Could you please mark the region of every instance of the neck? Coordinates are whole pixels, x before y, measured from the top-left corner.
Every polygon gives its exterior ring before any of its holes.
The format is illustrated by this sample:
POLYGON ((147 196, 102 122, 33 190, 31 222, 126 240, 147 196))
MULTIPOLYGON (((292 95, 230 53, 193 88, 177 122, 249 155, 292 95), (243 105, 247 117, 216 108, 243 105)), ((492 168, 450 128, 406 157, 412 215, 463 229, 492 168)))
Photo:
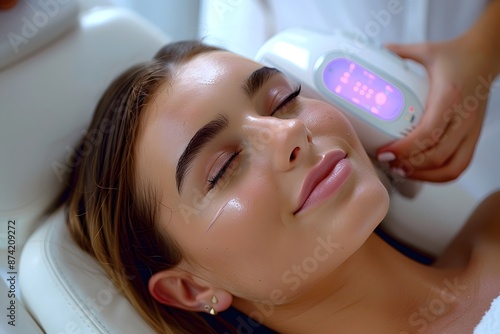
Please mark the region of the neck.
MULTIPOLYGON (((457 296, 463 288, 462 281, 463 273, 458 270, 438 269, 420 264, 404 256, 387 244, 373 233, 359 250, 355 253, 337 269, 319 283, 285 305, 275 305, 271 316, 264 319, 265 325, 281 333, 331 333, 332 329, 340 333, 366 333, 411 332, 437 323, 459 306, 457 296)), ((254 303, 238 302, 234 305, 248 315, 256 310, 254 303)))

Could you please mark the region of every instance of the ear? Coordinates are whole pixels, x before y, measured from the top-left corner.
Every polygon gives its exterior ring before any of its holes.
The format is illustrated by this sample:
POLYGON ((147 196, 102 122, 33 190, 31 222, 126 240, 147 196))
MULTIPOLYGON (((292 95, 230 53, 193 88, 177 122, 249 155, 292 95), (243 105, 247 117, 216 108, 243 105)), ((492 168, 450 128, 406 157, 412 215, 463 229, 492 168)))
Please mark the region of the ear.
POLYGON ((233 299, 231 294, 225 290, 215 287, 210 283, 183 270, 177 267, 156 273, 150 279, 148 283, 149 291, 153 298, 159 302, 166 305, 190 311, 201 312, 208 312, 212 311, 221 312, 227 309, 231 304, 233 299))

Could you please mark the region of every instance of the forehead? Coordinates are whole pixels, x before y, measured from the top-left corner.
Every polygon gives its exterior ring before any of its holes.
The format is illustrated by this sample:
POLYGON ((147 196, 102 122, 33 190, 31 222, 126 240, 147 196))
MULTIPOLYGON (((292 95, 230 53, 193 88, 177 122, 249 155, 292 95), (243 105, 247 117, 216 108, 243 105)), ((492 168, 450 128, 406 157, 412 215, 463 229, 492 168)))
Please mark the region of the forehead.
POLYGON ((195 57, 175 70, 172 82, 167 83, 160 88, 146 108, 143 123, 152 127, 159 126, 166 121, 177 129, 176 135, 187 134, 190 138, 193 133, 193 127, 197 129, 213 118, 212 108, 216 108, 221 112, 230 110, 221 110, 225 107, 223 102, 228 100, 229 96, 233 96, 237 92, 243 93, 242 86, 244 81, 253 71, 262 66, 250 60, 228 52, 216 51, 202 54, 195 57))
POLYGON ((260 65, 248 59, 229 52, 216 51, 198 55, 178 69, 174 78, 174 85, 181 90, 188 89, 193 84, 200 88, 210 88, 216 85, 226 84, 228 87, 237 83, 241 85, 241 80, 245 78, 254 70, 261 66, 260 65))
POLYGON ((137 146, 138 150, 139 169, 147 168, 149 176, 156 181, 156 175, 166 175, 164 168, 166 165, 174 169, 180 155, 195 132, 219 113, 232 113, 245 96, 242 86, 249 75, 262 66, 250 60, 228 52, 216 51, 201 54, 175 69, 171 81, 162 85, 151 99, 143 112, 137 146), (155 166, 162 166, 163 170, 155 170, 155 166))

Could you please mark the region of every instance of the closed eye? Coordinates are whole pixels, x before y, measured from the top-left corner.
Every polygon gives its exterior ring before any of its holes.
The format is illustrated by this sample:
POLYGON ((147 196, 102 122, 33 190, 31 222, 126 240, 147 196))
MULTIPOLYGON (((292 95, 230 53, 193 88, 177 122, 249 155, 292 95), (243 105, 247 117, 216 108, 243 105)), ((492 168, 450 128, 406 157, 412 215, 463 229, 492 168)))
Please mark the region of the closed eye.
POLYGON ((241 150, 240 150, 233 152, 229 157, 223 164, 223 166, 216 172, 214 176, 209 177, 207 181, 208 185, 208 189, 209 191, 216 187, 219 182, 223 179, 228 170, 232 170, 235 169, 233 165, 233 164, 238 156, 241 152, 241 150))
POLYGON ((291 94, 290 94, 284 99, 279 104, 271 113, 270 116, 273 116, 282 109, 288 104, 294 100, 300 93, 301 89, 301 85, 299 84, 294 90, 291 94))

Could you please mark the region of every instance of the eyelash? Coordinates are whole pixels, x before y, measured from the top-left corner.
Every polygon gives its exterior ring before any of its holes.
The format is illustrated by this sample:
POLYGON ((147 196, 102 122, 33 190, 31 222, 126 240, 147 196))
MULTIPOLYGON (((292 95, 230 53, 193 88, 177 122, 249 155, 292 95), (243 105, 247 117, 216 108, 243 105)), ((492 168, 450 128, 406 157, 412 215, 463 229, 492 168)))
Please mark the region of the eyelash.
MULTIPOLYGON (((220 180, 225 174, 227 170, 231 165, 232 163, 238 156, 241 152, 241 150, 238 150, 231 155, 223 166, 216 175, 211 178, 207 179, 208 185, 208 191, 212 190, 217 185, 220 180)), ((270 116, 274 116, 276 112, 280 111, 283 108, 295 99, 300 93, 301 89, 300 83, 294 90, 294 91, 290 94, 271 112, 270 116)))
POLYGON ((294 91, 289 95, 271 112, 270 116, 274 116, 276 112, 280 111, 283 108, 288 104, 291 102, 300 94, 301 90, 301 86, 299 83, 299 85, 295 87, 294 91))
POLYGON ((212 190, 217 184, 224 175, 229 167, 230 167, 232 163, 238 156, 241 152, 241 150, 238 150, 231 155, 223 166, 218 172, 216 175, 211 178, 208 179, 208 190, 212 190))

